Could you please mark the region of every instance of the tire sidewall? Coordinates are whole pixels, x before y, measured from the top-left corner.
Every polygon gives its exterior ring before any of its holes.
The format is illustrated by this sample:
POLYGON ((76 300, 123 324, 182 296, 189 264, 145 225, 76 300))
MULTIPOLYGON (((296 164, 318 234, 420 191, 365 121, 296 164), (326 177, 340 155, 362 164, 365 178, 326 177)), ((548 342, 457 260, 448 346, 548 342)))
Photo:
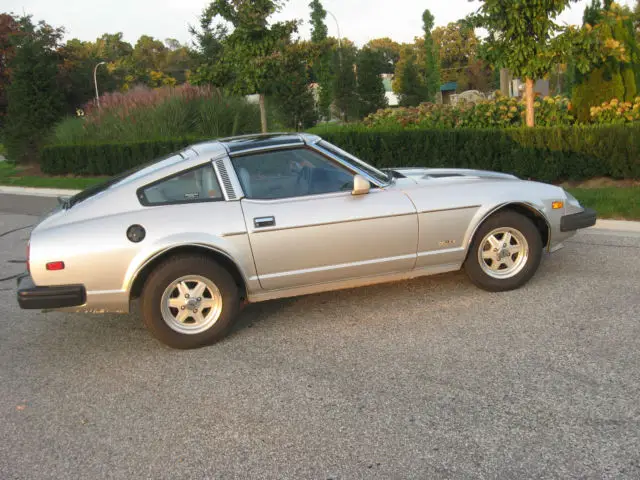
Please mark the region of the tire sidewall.
POLYGON ((474 235, 465 263, 465 269, 472 282, 481 288, 491 291, 505 291, 519 288, 530 280, 537 270, 541 260, 543 247, 540 233, 534 223, 528 218, 514 211, 503 211, 493 215, 483 222, 474 235), (482 241, 487 234, 493 230, 501 228, 512 228, 522 232, 528 244, 529 252, 527 262, 522 270, 512 277, 502 279, 492 277, 483 271, 478 258, 478 251, 482 246, 482 241))
POLYGON ((157 339, 171 347, 181 349, 196 348, 214 343, 225 336, 237 314, 239 303, 239 295, 237 286, 229 272, 217 263, 209 258, 197 256, 175 256, 159 265, 149 276, 142 291, 141 304, 142 315, 145 325, 157 339), (175 331, 163 319, 161 308, 163 294, 168 286, 179 278, 188 275, 197 275, 208 279, 214 283, 219 290, 222 298, 222 310, 218 319, 210 328, 197 334, 186 334, 175 331))

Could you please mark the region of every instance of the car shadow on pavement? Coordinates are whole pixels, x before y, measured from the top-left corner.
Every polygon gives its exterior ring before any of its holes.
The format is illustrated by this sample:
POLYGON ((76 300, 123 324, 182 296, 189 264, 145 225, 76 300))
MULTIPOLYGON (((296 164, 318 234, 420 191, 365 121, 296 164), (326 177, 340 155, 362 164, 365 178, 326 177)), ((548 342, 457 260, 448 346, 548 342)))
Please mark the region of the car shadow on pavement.
MULTIPOLYGON (((243 336, 264 335, 264 330, 281 329, 280 335, 295 329, 304 330, 306 322, 314 322, 314 328, 329 329, 348 318, 353 324, 384 321, 385 317, 402 315, 402 308, 412 312, 436 310, 440 311, 480 303, 483 296, 490 295, 494 297, 501 295, 484 292, 473 285, 462 271, 403 281, 309 295, 250 304, 243 308, 227 337, 222 342, 241 341, 243 336), (254 326, 262 332, 253 332, 254 326)), ((161 350, 172 351, 150 336, 143 325, 139 313, 138 305, 134 302, 131 313, 125 315, 51 312, 18 311, 24 341, 30 343, 36 342, 41 350, 73 349, 88 352, 95 350, 110 352, 153 351, 161 350)), ((547 281, 549 262, 543 260, 538 273, 531 281, 531 286, 547 281)), ((14 293, 0 292, 6 296, 14 293)), ((7 282, 3 282, 0 287, 4 287, 7 282)))

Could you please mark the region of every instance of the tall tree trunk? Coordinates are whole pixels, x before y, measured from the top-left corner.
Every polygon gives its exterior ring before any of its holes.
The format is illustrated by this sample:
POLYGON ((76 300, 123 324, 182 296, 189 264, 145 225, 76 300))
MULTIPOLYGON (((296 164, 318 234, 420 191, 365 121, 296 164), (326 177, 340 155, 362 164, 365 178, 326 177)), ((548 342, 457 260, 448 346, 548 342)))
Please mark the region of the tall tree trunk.
POLYGON ((261 127, 262 133, 266 133, 268 132, 267 125, 267 117, 265 103, 265 95, 261 93, 259 96, 260 115, 261 119, 261 127))
POLYGON ((509 70, 505 68, 500 68, 500 90, 502 94, 506 97, 510 97, 510 88, 511 76, 509 70))
POLYGON ((534 127, 535 123, 534 100, 534 80, 530 78, 526 78, 526 87, 525 91, 526 99, 526 123, 527 127, 534 127))

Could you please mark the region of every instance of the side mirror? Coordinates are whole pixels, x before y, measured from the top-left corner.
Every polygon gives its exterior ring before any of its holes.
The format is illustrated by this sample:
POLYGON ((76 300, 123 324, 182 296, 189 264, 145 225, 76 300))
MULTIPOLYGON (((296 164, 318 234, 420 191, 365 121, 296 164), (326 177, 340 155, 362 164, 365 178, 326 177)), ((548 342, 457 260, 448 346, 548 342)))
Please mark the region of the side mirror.
POLYGON ((367 179, 357 173, 354 177, 352 195, 360 195, 369 193, 371 187, 370 183, 367 179))

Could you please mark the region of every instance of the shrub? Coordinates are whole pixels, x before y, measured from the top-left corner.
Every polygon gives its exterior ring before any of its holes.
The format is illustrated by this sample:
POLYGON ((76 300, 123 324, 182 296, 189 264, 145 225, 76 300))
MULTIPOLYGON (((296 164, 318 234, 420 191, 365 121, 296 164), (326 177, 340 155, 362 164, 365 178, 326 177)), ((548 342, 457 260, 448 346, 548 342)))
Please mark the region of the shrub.
MULTIPOLYGON (((365 126, 390 127, 400 126, 407 128, 431 129, 436 128, 468 128, 519 127, 524 125, 525 107, 525 102, 514 98, 497 95, 494 100, 483 101, 476 104, 466 103, 461 103, 454 106, 424 103, 416 107, 412 107, 381 110, 367 117, 364 121, 365 126)), ((536 122, 538 126, 564 126, 573 124, 574 120, 569 100, 564 97, 546 97, 536 100, 536 122)))
POLYGON ((178 87, 165 87, 157 89, 138 88, 125 93, 110 93, 101 97, 101 109, 97 108, 91 104, 86 105, 83 117, 69 118, 60 123, 55 127, 50 144, 75 144, 113 142, 140 142, 154 139, 175 138, 186 136, 217 137, 260 131, 260 119, 258 107, 239 97, 229 97, 210 87, 200 86, 182 85, 178 87))
POLYGON ((159 157, 179 150, 200 140, 196 138, 183 137, 185 138, 170 139, 142 142, 90 144, 78 145, 52 145, 44 147, 41 153, 40 165, 43 172, 55 175, 69 174, 82 175, 114 175, 159 157))
POLYGON ((568 179, 585 179, 600 176, 609 176, 615 178, 640 178, 640 124, 628 125, 520 128, 516 129, 436 129, 368 128, 362 125, 342 127, 317 127, 311 131, 368 162, 382 168, 404 166, 474 168, 512 173, 520 177, 550 182, 568 179))
POLYGON ((613 99, 609 102, 603 102, 601 106, 591 107, 590 116, 593 123, 604 124, 619 124, 640 121, 640 96, 635 98, 633 102, 621 102, 617 99, 613 99))

